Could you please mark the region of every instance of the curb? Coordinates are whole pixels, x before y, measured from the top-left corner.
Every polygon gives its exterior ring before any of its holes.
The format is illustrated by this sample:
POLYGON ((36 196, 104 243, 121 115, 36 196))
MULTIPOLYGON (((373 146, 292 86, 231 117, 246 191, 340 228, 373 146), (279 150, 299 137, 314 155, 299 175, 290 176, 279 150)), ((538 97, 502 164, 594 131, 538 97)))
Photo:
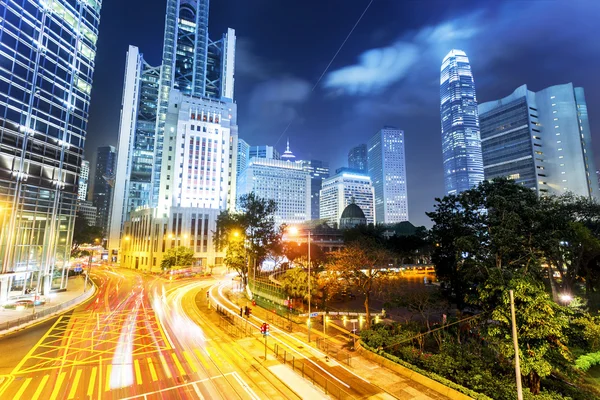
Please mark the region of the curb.
POLYGON ((58 315, 63 314, 79 306, 83 303, 87 301, 96 293, 97 289, 97 285, 90 279, 93 285, 93 290, 89 290, 81 295, 83 298, 79 301, 75 303, 64 309, 61 309, 39 319, 35 319, 17 326, 10 328, 0 332, 0 340, 8 336, 20 331, 27 329, 45 322, 57 316, 58 315))

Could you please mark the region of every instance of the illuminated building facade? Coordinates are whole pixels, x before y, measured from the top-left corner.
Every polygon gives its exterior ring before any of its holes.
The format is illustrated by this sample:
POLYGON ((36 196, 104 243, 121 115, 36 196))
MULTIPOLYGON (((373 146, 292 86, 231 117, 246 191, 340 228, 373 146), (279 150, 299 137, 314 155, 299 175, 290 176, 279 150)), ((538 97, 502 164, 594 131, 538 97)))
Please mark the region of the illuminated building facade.
POLYGON ((311 203, 311 219, 316 220, 320 218, 320 192, 322 188, 322 184, 323 180, 329 177, 329 164, 330 163, 318 160, 301 160, 296 162, 300 164, 305 171, 309 172, 311 179, 311 189, 310 193, 311 203))
POLYGON ((484 179, 483 165, 476 94, 474 82, 469 59, 462 50, 452 50, 444 57, 441 67, 440 87, 442 146, 445 186, 446 194, 456 194, 476 186, 484 179))
POLYGON ((66 1, 0 0, 0 106, 0 254, 3 276, 0 280, 0 301, 5 298, 11 285, 25 288, 32 287, 45 293, 50 289, 66 288, 66 284, 78 190, 78 184, 87 126, 101 5, 100 0, 66 1))
POLYGON ((376 133, 368 142, 368 167, 375 194, 375 223, 397 223, 408 220, 408 207, 404 139, 404 131, 392 127, 386 126, 376 133))
POLYGON ((587 107, 583 88, 574 88, 572 83, 549 87, 537 92, 531 92, 525 84, 518 88, 510 95, 502 99, 481 104, 479 109, 485 178, 507 177, 542 194, 560 195, 566 192, 571 192, 577 195, 598 199, 598 185, 594 173, 595 169, 587 107))
POLYGON ((343 212, 349 204, 355 204, 363 211, 367 224, 375 224, 375 215, 374 190, 370 177, 366 174, 361 174, 353 169, 341 168, 337 174, 328 178, 323 181, 320 196, 320 219, 325 219, 330 226, 339 226, 341 216, 343 212))
POLYGON ((87 196, 89 181, 89 174, 90 170, 89 161, 85 160, 82 160, 80 173, 79 177, 78 188, 78 200, 84 201, 87 200, 87 196))
POLYGON ((368 153, 366 144, 361 144, 351 149, 348 154, 348 168, 356 170, 362 173, 368 173, 368 153))

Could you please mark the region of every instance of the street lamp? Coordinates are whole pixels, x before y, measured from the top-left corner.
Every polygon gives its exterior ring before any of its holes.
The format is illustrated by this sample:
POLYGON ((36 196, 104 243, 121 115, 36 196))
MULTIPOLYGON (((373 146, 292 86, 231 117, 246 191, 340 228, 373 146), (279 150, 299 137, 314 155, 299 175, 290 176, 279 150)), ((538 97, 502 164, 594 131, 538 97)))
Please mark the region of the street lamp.
MULTIPOLYGON (((308 256, 308 341, 310 344, 311 324, 311 282, 310 278, 311 262, 311 252, 310 248, 311 238, 311 231, 307 229, 308 256)), ((289 228, 289 233, 294 236, 299 236, 299 231, 297 227, 293 226, 289 228)))
POLYGON ((573 300, 573 296, 567 293, 564 293, 559 296, 559 298, 565 307, 566 306, 573 300))

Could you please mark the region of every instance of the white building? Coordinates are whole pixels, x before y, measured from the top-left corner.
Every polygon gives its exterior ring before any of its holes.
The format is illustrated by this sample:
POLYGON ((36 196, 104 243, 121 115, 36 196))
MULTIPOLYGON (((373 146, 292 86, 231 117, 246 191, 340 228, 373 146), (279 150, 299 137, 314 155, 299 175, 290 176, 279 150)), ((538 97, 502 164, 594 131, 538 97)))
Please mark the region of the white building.
POLYGON ((237 153, 236 176, 237 176, 245 169, 250 158, 249 153, 250 145, 244 140, 238 138, 237 153))
POLYGON ((90 169, 89 165, 89 161, 85 160, 82 160, 81 168, 79 177, 78 196, 78 200, 83 201, 87 200, 87 196, 89 181, 89 173, 90 169))
POLYGON ((311 191, 311 180, 310 173, 304 170, 302 165, 288 161, 259 158, 252 158, 247 167, 238 177, 237 192, 238 197, 253 192, 260 198, 273 200, 277 203, 278 209, 275 215, 275 223, 280 224, 297 224, 311 219, 310 197, 311 191))
POLYGON ((361 174, 351 169, 341 168, 337 174, 323 180, 322 187, 320 194, 320 218, 326 220, 331 225, 339 226, 341 216, 345 208, 350 204, 354 203, 358 205, 365 215, 368 224, 375 224, 374 209, 374 189, 369 176, 365 174, 361 174))
POLYGON ((89 226, 96 226, 97 208, 93 205, 91 201, 82 200, 78 200, 76 209, 77 213, 81 213, 84 217, 86 221, 89 226))
POLYGON ((375 219, 377 223, 397 223, 408 220, 408 208, 404 140, 404 132, 396 128, 386 126, 376 133, 368 142, 368 169, 375 192, 375 219))

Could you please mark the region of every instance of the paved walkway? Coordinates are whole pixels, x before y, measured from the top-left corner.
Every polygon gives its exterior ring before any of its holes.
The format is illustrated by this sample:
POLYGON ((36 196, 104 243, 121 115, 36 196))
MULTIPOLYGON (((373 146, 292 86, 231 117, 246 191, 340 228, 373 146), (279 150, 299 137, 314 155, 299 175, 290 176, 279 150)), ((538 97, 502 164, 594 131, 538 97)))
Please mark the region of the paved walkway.
POLYGON ((52 293, 46 297, 46 303, 42 306, 37 306, 34 308, 26 308, 21 310, 9 309, 0 307, 0 336, 1 336, 39 321, 40 319, 44 319, 64 309, 84 301, 93 294, 93 290, 89 290, 92 287, 88 281, 88 290, 84 296, 84 275, 69 278, 67 290, 62 292, 52 293))

